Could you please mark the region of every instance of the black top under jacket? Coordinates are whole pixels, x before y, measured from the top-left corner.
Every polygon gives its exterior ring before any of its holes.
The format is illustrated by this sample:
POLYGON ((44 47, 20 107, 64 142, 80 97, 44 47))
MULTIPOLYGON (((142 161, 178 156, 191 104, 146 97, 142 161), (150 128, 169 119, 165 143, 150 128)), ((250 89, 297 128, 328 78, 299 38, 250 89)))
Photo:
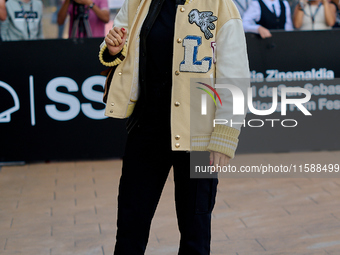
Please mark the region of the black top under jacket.
POLYGON ((280 16, 278 17, 272 12, 267 7, 262 0, 258 0, 261 10, 261 16, 260 20, 256 23, 268 29, 284 29, 284 28, 286 21, 286 11, 285 6, 282 0, 279 0, 280 4, 281 12, 280 16))
POLYGON ((171 94, 172 82, 172 72, 173 44, 175 21, 177 6, 179 4, 184 4, 185 0, 152 0, 148 14, 141 29, 140 38, 139 75, 139 85, 140 93, 134 110, 127 123, 127 127, 128 133, 138 123, 142 121, 151 123, 157 120, 158 123, 163 122, 170 125, 171 94))

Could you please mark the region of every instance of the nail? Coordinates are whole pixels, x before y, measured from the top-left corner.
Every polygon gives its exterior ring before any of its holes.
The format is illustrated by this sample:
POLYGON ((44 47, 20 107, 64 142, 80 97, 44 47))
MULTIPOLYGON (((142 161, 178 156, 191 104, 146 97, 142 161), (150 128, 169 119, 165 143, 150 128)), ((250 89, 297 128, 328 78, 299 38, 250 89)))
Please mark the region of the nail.
POLYGON ((120 29, 123 31, 125 31, 125 28, 120 29))

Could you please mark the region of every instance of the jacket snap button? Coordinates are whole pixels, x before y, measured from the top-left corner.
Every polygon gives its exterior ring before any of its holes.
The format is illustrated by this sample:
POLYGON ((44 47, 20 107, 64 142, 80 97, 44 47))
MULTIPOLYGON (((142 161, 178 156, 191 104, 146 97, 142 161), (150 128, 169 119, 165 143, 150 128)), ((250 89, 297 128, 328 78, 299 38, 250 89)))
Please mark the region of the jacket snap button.
POLYGON ((110 113, 113 113, 113 110, 110 110, 110 113))
POLYGON ((111 103, 111 106, 114 106, 114 103, 111 103))
POLYGON ((175 102, 175 106, 178 107, 180 106, 180 102, 175 102))
POLYGON ((182 6, 180 9, 181 12, 184 12, 185 10, 184 6, 183 8, 182 6))
POLYGON ((175 71, 175 75, 177 76, 181 73, 179 71, 175 71))
POLYGON ((122 72, 117 73, 119 74, 120 77, 122 74, 122 72))
POLYGON ((177 142, 175 145, 176 148, 179 148, 180 146, 179 142, 178 144, 177 142))
POLYGON ((175 138, 177 140, 181 139, 180 138, 180 135, 176 135, 175 138))
POLYGON ((178 43, 181 43, 182 41, 181 37, 180 39, 179 37, 177 40, 178 43))

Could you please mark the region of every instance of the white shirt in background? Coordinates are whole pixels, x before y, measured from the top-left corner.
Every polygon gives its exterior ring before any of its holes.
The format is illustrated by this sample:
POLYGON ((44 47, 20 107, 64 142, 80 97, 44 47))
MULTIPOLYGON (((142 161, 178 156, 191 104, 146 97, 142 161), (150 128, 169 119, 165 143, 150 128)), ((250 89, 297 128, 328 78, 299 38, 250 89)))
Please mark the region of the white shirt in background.
POLYGON ((305 5, 304 9, 305 15, 303 16, 303 20, 302 25, 299 30, 325 30, 332 29, 332 27, 327 25, 326 21, 325 14, 324 6, 322 5, 321 4, 319 8, 318 5, 305 5), (313 24, 311 16, 314 16, 314 24, 313 24))
MULTIPOLYGON (((249 7, 243 16, 243 22, 244 30, 245 32, 249 32, 258 33, 258 29, 260 25, 256 24, 260 19, 261 17, 261 8, 259 3, 257 0, 253 0, 250 4, 249 7)), ((275 11, 277 16, 280 16, 281 12, 280 4, 279 0, 262 0, 269 10, 274 13, 273 6, 274 4, 275 11)), ((285 0, 283 2, 285 6, 286 10, 286 22, 284 27, 286 31, 293 30, 293 26, 291 18, 291 12, 290 7, 287 1, 285 0)))

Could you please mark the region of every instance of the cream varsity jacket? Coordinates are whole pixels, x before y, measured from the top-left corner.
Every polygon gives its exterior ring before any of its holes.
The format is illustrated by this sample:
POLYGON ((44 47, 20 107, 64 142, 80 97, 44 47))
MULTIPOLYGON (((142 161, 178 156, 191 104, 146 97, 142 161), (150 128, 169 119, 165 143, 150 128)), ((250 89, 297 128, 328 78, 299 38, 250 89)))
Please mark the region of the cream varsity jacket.
MULTIPOLYGON (((212 98, 205 99, 206 103, 206 115, 202 111, 201 99, 206 90, 197 89, 197 86, 203 83, 214 87, 214 83, 225 80, 242 90, 244 96, 249 86, 249 71, 245 37, 239 12, 231 0, 187 0, 185 5, 178 5, 176 16, 173 49, 173 65, 171 115, 171 128, 172 150, 179 150, 216 151, 227 155, 233 159, 238 142, 238 138, 245 114, 233 115, 233 95, 229 89, 215 89, 219 97, 216 104, 212 98), (225 125, 219 124, 214 125, 214 119, 228 120, 225 125), (237 123, 231 126, 230 122, 237 123)), ((118 64, 112 79, 109 91, 105 113, 106 116, 117 118, 126 118, 130 116, 133 110, 135 103, 138 99, 139 85, 138 63, 139 59, 139 34, 144 20, 148 12, 151 0, 125 0, 124 4, 114 20, 114 27, 124 27, 128 33, 128 39, 124 49, 125 59, 108 63, 103 60, 103 52, 107 50, 105 42, 101 43, 99 57, 103 65, 110 66, 118 64)), ((244 106, 244 114, 246 111, 246 106, 244 106)), ((209 86, 202 86, 207 89, 209 86)))

